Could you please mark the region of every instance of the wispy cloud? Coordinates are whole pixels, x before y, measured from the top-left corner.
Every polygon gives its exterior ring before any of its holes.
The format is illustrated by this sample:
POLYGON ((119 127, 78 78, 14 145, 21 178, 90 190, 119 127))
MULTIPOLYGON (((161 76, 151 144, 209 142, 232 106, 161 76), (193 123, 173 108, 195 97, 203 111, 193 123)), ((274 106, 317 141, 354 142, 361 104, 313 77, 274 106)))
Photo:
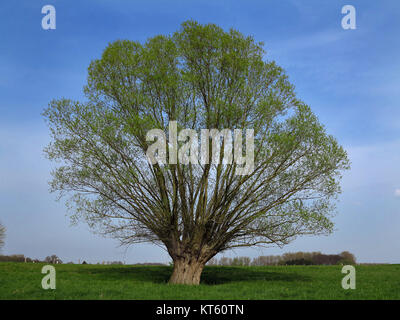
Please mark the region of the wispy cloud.
POLYGON ((341 40, 345 38, 346 34, 339 29, 333 30, 326 30, 320 31, 310 34, 306 34, 292 38, 282 40, 277 43, 278 47, 284 52, 289 52, 291 51, 296 52, 300 50, 312 49, 317 47, 329 45, 341 40))

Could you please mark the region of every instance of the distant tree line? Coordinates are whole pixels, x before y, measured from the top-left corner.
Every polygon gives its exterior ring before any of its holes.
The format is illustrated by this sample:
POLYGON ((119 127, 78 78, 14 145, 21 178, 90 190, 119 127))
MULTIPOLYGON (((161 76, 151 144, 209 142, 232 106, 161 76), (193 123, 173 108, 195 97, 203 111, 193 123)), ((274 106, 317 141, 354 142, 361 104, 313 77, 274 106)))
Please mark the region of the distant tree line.
POLYGON ((57 255, 53 254, 54 255, 48 256, 46 257, 44 261, 44 262, 52 264, 60 264, 64 263, 62 261, 57 255))
POLYGON ((61 259, 56 255, 47 256, 43 261, 38 259, 34 259, 27 257, 26 257, 22 254, 14 254, 12 255, 0 255, 0 262, 15 262, 44 263, 57 264, 61 264, 63 263, 61 259))
MULTIPOLYGON (((260 256, 252 259, 244 256, 231 258, 228 257, 214 258, 209 261, 207 265, 222 266, 262 266, 285 265, 333 265, 340 264, 345 265, 352 264, 356 264, 356 259, 354 255, 348 251, 344 251, 339 254, 324 254, 320 252, 304 252, 286 253, 282 255, 278 255, 260 256)), ((36 259, 32 259, 21 254, 17 254, 15 255, 0 255, 0 262, 23 262, 40 263, 61 264, 64 262, 56 255, 47 256, 43 261, 36 259)), ((113 265, 122 265, 125 263, 121 261, 104 261, 100 264, 113 265)), ((136 265, 165 265, 161 263, 136 263, 136 265)), ((82 264, 88 264, 84 260, 82 264)), ((69 262, 66 264, 73 264, 73 262, 69 262)))
POLYGON ((304 252, 286 253, 282 255, 259 256, 251 260, 249 257, 238 257, 230 258, 228 257, 214 258, 209 261, 207 265, 222 266, 261 266, 284 265, 332 265, 341 264, 345 265, 350 264, 356 264, 356 259, 354 255, 348 251, 344 251, 339 254, 324 254, 320 252, 304 252))
POLYGON ((4 245, 5 241, 6 228, 0 223, 0 251, 4 245))
POLYGON ((33 263, 44 262, 37 259, 32 259, 28 257, 26 257, 22 254, 14 254, 12 255, 0 255, 0 262, 35 262, 33 263))
POLYGON ((122 265, 125 263, 121 261, 104 261, 101 263, 98 262, 97 264, 110 265, 122 265))
MULTIPOLYGON (((44 260, 34 259, 29 258, 22 254, 16 254, 12 255, 0 255, 0 262, 20 262, 39 263, 60 264, 77 264, 70 261, 65 263, 56 255, 47 256, 44 260)), ((102 261, 101 263, 99 262, 96 264, 109 265, 124 265, 125 263, 121 261, 102 261)), ((146 262, 144 263, 136 263, 131 265, 154 266, 162 266, 166 263, 156 263, 146 262)), ((77 263, 78 264, 89 264, 85 261, 77 263)))

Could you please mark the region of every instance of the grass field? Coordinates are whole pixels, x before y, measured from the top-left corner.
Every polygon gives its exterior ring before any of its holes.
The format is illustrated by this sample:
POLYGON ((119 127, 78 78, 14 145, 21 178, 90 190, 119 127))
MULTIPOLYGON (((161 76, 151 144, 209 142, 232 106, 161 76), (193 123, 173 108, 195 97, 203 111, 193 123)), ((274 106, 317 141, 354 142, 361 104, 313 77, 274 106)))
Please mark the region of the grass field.
POLYGON ((206 267, 201 277, 201 286, 170 285, 166 283, 173 268, 166 266, 92 265, 56 265, 56 281, 57 288, 53 290, 45 290, 41 288, 41 280, 45 275, 41 273, 42 264, 20 263, 4 263, 0 264, 0 299, 157 299, 342 299, 400 299, 400 265, 382 265, 356 266, 356 290, 344 290, 341 286, 341 280, 345 275, 341 273, 341 266, 280 266, 258 267, 206 267))

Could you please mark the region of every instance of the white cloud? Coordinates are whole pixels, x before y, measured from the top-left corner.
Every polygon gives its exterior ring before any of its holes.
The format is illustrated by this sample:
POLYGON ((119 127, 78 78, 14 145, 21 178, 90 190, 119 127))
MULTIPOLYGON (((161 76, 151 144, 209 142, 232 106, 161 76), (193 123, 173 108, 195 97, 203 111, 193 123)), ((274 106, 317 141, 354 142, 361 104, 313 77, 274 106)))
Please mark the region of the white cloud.
POLYGON ((396 189, 395 191, 395 195, 396 197, 400 197, 400 189, 396 189))

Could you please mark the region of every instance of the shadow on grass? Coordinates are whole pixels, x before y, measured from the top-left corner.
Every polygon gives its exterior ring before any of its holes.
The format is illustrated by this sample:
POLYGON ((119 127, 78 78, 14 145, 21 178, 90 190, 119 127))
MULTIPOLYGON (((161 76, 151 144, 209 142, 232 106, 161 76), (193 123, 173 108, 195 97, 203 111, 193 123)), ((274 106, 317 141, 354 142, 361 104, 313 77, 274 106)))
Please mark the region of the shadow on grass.
MULTIPOLYGON (((246 267, 222 267, 206 266, 201 277, 201 284, 214 285, 222 284, 231 282, 250 281, 286 281, 290 282, 301 281, 310 281, 310 277, 305 276, 294 272, 278 272, 267 271, 260 269, 254 269, 246 267)), ((94 279, 103 280, 116 280, 139 281, 157 283, 167 283, 172 272, 172 266, 146 266, 118 267, 116 266, 111 268, 98 268, 82 269, 77 272, 82 273, 86 273, 92 275, 94 279)))
POLYGON ((158 283, 167 283, 172 272, 172 267, 168 266, 132 266, 120 267, 116 266, 114 267, 105 268, 103 267, 96 267, 88 269, 80 269, 77 273, 83 274, 87 274, 97 280, 117 280, 138 281, 158 283))
POLYGON ((247 267, 206 267, 203 273, 201 278, 201 282, 205 284, 212 284, 212 285, 232 282, 249 281, 286 281, 290 282, 301 281, 309 281, 310 278, 306 276, 291 272, 276 272, 268 271, 260 269, 255 269, 247 267))

